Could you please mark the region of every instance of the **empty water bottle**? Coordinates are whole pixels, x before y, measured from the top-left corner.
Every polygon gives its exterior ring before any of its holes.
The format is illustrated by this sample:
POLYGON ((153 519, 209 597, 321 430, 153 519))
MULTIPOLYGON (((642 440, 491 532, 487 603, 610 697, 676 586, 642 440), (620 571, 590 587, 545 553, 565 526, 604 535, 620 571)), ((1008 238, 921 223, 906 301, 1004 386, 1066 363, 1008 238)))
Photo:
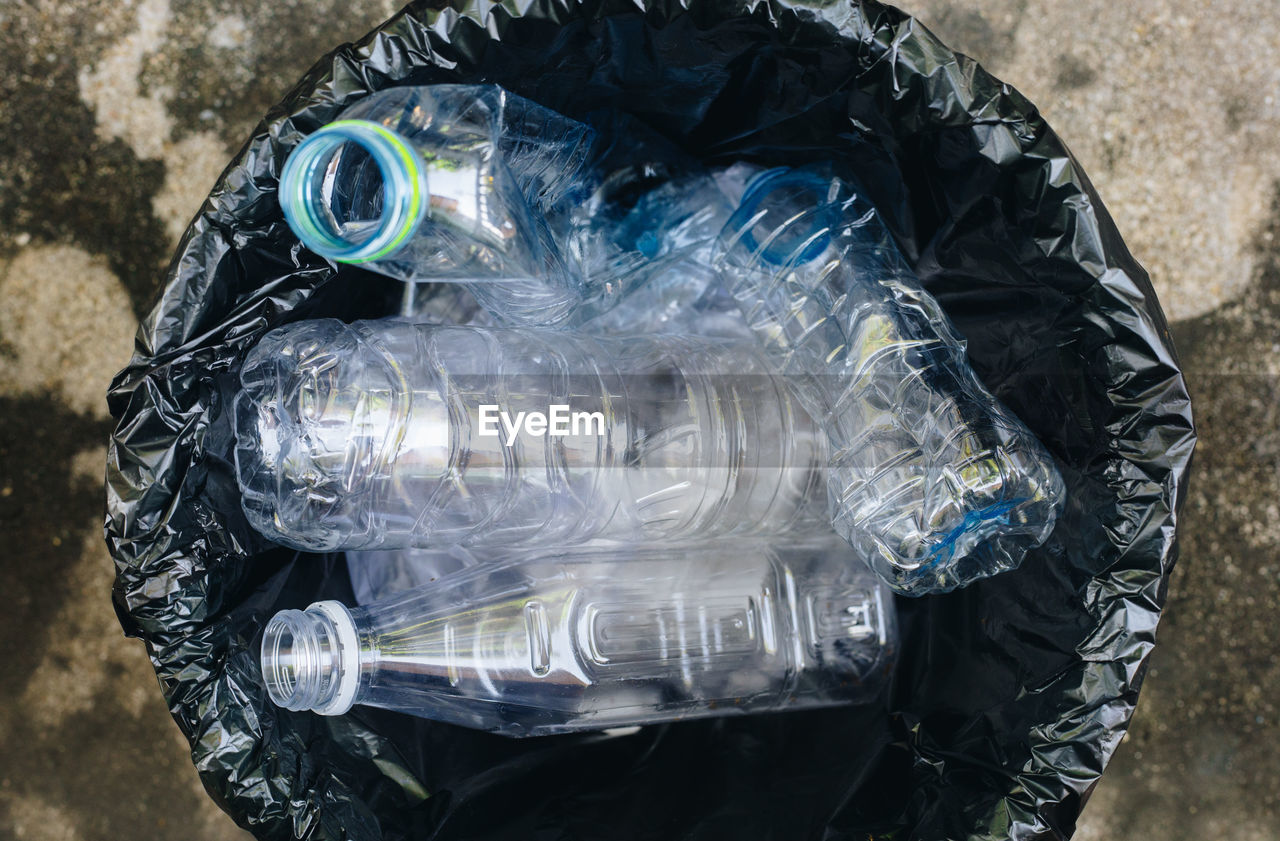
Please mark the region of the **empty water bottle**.
POLYGON ((554 323, 563 319, 583 297, 581 274, 562 253, 547 225, 574 205, 593 133, 585 126, 492 85, 439 85, 387 89, 365 98, 343 111, 339 119, 312 133, 289 155, 280 177, 279 200, 290 227, 309 250, 337 261, 355 263, 400 280, 464 282, 497 317, 515 323, 554 323))
POLYGON ((266 626, 261 652, 262 673, 271 700, 284 708, 338 716, 360 703, 511 736, 533 736, 722 715, 814 708, 865 700, 884 685, 897 641, 891 598, 861 564, 847 562, 848 547, 836 539, 792 547, 777 554, 758 544, 731 541, 700 549, 677 545, 666 548, 589 547, 559 556, 524 555, 507 565, 476 567, 365 607, 350 608, 332 600, 278 613, 266 626))
POLYGON ((766 534, 826 524, 822 470, 827 459, 826 437, 793 399, 785 381, 773 375, 754 342, 673 336, 602 339, 547 330, 435 326, 387 320, 344 324, 334 319, 291 324, 268 333, 249 354, 240 373, 242 389, 235 402, 236 466, 245 511, 256 529, 289 546, 328 550, 470 543, 564 545, 589 538, 686 539, 743 533, 766 534))
POLYGON ((1064 484, 1047 451, 1022 423, 985 389, 966 360, 964 344, 935 300, 925 292, 858 185, 835 177, 828 166, 762 172, 749 184, 721 240, 717 260, 724 281, 738 301, 749 324, 785 374, 793 375, 799 398, 830 435, 833 466, 828 474, 834 527, 897 590, 911 595, 944 591, 1018 565, 1026 551, 1047 539, 1063 500, 1064 484))

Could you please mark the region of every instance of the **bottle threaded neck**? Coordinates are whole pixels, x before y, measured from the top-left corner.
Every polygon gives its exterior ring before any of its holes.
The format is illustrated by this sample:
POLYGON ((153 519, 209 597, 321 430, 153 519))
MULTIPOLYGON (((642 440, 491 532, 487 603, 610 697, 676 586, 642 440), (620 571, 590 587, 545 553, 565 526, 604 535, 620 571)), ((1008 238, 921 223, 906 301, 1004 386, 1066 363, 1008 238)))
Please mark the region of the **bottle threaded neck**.
POLYGON ((334 611, 332 601, 312 605, 306 610, 287 610, 277 613, 268 623, 264 632, 260 661, 264 682, 272 702, 285 709, 297 711, 309 710, 324 714, 342 714, 352 705, 358 680, 359 658, 354 627, 344 607, 336 605, 340 613, 334 611))
POLYGON ((279 200, 289 226, 307 248, 316 253, 341 262, 364 263, 391 256, 405 244, 425 216, 428 204, 426 177, 419 155, 404 137, 378 123, 364 120, 341 120, 325 126, 308 137, 289 155, 280 177, 279 200), (365 157, 375 164, 380 181, 362 192, 379 196, 376 220, 351 218, 348 203, 358 187, 343 181, 363 176, 364 167, 344 164, 344 158, 365 157))

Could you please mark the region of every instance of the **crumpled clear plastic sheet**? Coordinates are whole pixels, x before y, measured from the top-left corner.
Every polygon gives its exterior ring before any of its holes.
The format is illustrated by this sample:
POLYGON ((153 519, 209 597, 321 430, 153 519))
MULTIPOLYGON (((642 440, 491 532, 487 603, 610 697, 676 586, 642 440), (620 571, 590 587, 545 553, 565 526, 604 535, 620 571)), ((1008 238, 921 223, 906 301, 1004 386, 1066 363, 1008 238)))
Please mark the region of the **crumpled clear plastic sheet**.
POLYGON ((118 570, 114 599, 124 631, 143 640, 207 789, 235 819, 264 839, 547 839, 1066 838, 1130 720, 1165 597, 1194 435, 1187 392, 1153 289, 1074 159, 1028 101, 900 12, 871 3, 736 3, 668 0, 538 0, 437 9, 417 3, 373 33, 323 59, 264 121, 232 162, 182 241, 155 309, 139 330, 135 358, 112 384, 109 400, 117 425, 109 451, 106 536, 118 570), (654 143, 605 145, 617 182, 678 178, 678 166, 643 160, 646 150, 671 146, 706 164, 796 165, 835 158, 865 184, 900 247, 964 336, 977 374, 1044 442, 1066 480, 1069 501, 1053 535, 1017 569, 943 596, 900 601, 904 656, 884 703, 817 712, 720 719, 610 733, 516 741, 367 708, 334 718, 277 710, 261 688, 256 651, 264 623, 277 610, 351 595, 342 555, 309 555, 273 546, 249 528, 236 497, 228 412, 238 361, 261 334, 288 321, 341 314, 346 320, 394 312, 400 289, 355 267, 335 265, 302 249, 284 221, 273 191, 289 149, 362 95, 393 85, 489 81, 598 128, 604 141, 651 132, 654 143))

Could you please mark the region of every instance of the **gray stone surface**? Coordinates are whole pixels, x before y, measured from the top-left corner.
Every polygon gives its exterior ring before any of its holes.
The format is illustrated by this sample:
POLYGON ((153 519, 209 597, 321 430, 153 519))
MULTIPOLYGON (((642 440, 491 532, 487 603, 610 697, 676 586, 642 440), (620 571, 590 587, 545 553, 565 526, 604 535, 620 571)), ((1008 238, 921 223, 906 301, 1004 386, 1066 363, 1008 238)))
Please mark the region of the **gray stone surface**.
MULTIPOLYGON (((390 0, 186 0, 31 0, 0 7, 0 213, 0 522, 8 539, 0 567, 0 641, 0 836, 35 840, 245 838, 202 791, 181 737, 167 714, 141 644, 121 638, 108 599, 112 569, 100 537, 102 467, 109 424, 101 397, 111 375, 126 359, 136 318, 148 305, 167 257, 223 165, 259 116, 330 46, 361 34, 394 9, 390 0)), ((1280 609, 1280 396, 1280 14, 1273 0, 1244 0, 1214 8, 1184 0, 1050 2, 1046 0, 920 0, 911 7, 933 31, 1030 97, 1077 154, 1136 255, 1150 269, 1189 374, 1202 437, 1183 523, 1183 549, 1147 682, 1131 731, 1084 814, 1079 839, 1280 839, 1280 664, 1271 626, 1280 609)))
POLYGON ((183 736, 169 717, 142 644, 123 638, 111 607, 112 566, 101 537, 105 443, 110 430, 104 395, 111 376, 127 361, 138 317, 151 303, 168 256, 221 170, 267 107, 279 100, 318 57, 343 40, 360 36, 395 10, 390 0, 315 0, 265 3, 260 0, 35 0, 0 3, 0 123, 8 128, 0 142, 0 523, 6 539, 0 565, 0 641, 0 838, 68 841, 248 839, 201 788, 183 736))

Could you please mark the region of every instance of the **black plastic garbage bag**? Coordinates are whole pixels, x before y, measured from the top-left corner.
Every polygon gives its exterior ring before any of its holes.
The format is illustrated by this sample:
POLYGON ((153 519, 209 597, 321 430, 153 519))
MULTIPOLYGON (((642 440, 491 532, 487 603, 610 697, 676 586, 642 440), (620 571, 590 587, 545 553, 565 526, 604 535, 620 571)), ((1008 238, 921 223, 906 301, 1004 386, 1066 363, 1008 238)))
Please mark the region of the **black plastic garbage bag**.
POLYGON ((1175 559, 1175 526, 1194 438, 1188 397, 1153 290, 1076 162, 1029 102, 898 11, 873 4, 760 2, 751 12, 730 3, 669 0, 532 0, 440 10, 416 4, 361 41, 327 56, 268 117, 223 176, 181 244, 159 302, 140 330, 135 358, 113 383, 106 534, 118 568, 114 600, 125 632, 143 639, 206 787, 225 809, 262 838, 618 839, 1055 838, 1068 836, 1132 713, 1175 559), (772 166, 837 158, 871 190, 900 246, 966 337, 978 375, 1047 443, 1070 489, 1069 505, 1052 538, 1017 570, 945 596, 900 602, 905 643, 900 669, 885 706, 691 722, 622 734, 511 740, 366 708, 335 719, 276 710, 260 687, 255 648, 265 621, 277 610, 349 594, 343 556, 306 555, 272 546, 250 530, 240 510, 229 454, 228 398, 239 358, 265 330, 302 317, 382 315, 397 291, 358 269, 335 266, 301 248, 283 221, 274 192, 282 161, 301 138, 371 91, 398 84, 493 82, 597 127, 622 114, 707 163, 747 159, 772 166))

